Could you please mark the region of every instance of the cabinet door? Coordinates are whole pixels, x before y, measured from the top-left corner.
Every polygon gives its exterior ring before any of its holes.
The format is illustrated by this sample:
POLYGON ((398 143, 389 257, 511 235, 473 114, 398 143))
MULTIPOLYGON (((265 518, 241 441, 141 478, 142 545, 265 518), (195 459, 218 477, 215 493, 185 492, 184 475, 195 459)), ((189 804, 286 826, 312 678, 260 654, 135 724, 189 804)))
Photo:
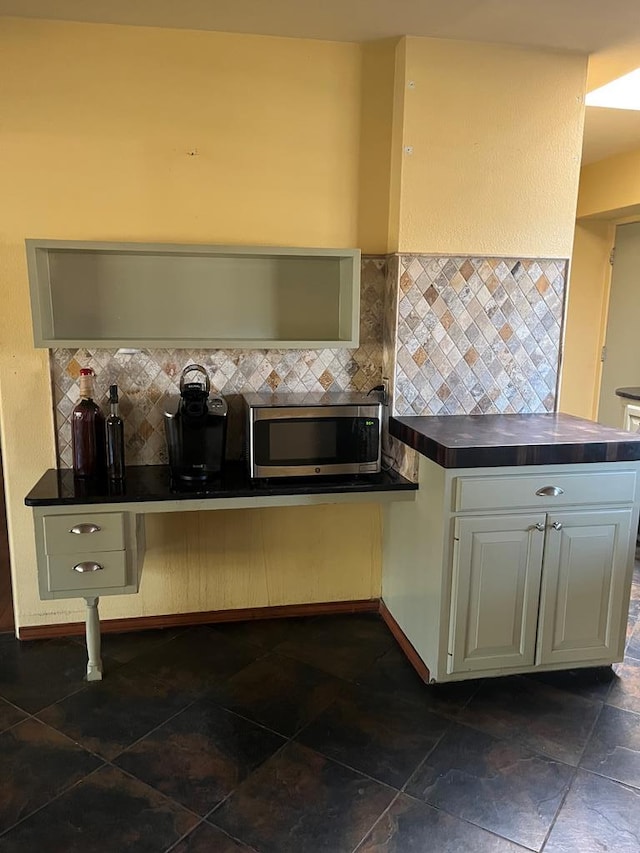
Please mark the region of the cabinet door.
POLYGON ((501 517, 473 517, 456 520, 454 562, 448 671, 452 673, 534 665, 541 571, 544 537, 545 515, 539 513, 501 517))
POLYGON ((625 411, 623 429, 632 432, 640 432, 640 406, 636 404, 626 404, 625 411))
POLYGON ((622 656, 627 615, 625 604, 629 580, 631 553, 630 546, 632 509, 585 511, 549 514, 545 548, 537 663, 610 662, 622 656))

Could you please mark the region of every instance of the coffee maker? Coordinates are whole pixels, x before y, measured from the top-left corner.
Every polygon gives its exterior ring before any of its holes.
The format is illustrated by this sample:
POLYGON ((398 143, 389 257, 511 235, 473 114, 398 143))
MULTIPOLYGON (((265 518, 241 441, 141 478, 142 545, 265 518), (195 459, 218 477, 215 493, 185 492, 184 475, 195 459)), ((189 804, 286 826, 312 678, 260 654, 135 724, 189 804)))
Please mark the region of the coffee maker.
POLYGON ((209 396, 210 382, 206 370, 200 364, 190 364, 183 370, 180 380, 180 397, 171 399, 165 409, 164 416, 165 429, 172 480, 188 483, 197 483, 220 477, 224 462, 227 424, 227 404, 222 396, 209 396))

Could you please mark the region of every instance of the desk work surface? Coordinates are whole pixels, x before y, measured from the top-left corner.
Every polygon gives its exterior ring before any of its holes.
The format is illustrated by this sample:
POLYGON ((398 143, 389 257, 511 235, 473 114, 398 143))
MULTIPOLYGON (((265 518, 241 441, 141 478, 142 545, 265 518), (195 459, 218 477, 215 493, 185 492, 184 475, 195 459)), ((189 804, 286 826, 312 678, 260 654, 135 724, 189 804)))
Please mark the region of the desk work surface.
POLYGON ((191 501, 200 500, 248 499, 324 495, 370 494, 414 491, 419 487, 394 472, 348 477, 330 477, 260 480, 251 480, 242 463, 227 463, 221 477, 209 482, 189 484, 173 482, 168 465, 127 466, 124 482, 111 484, 107 480, 85 481, 75 478, 72 469, 48 469, 25 498, 26 505, 33 507, 129 503, 191 501))
POLYGON ((626 462, 640 460, 640 435, 604 426, 589 420, 559 413, 544 414, 466 415, 390 417, 389 430, 392 435, 444 468, 492 467, 505 466, 612 462, 626 462))

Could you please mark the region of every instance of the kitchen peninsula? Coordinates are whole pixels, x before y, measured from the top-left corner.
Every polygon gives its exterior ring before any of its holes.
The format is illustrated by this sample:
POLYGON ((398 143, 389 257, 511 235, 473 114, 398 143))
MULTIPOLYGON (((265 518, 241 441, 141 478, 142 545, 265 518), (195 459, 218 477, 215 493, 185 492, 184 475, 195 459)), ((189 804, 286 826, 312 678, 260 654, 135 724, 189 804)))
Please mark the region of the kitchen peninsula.
POLYGON ((440 681, 608 664, 622 659, 638 520, 640 473, 640 437, 563 414, 531 414, 390 418, 390 433, 420 453, 419 492, 412 506, 385 508, 382 598, 388 612, 412 646, 423 665, 422 677, 440 681))

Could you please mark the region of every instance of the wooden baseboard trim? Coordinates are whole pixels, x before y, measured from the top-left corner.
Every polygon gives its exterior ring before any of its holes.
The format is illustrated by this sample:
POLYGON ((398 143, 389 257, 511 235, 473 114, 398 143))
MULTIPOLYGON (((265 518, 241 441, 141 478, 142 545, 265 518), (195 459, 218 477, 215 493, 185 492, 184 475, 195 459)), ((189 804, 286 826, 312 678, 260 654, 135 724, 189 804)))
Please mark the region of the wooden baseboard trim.
POLYGON ((393 635, 407 658, 423 681, 428 684, 430 681, 430 671, 422 661, 415 649, 385 605, 383 600, 380 600, 379 612, 383 620, 393 635))
MULTIPOLYGON (((379 613, 410 663, 424 682, 429 684, 430 672, 382 600, 377 599, 312 603, 252 608, 246 608, 218 611, 210 611, 115 619, 101 621, 101 633, 123 633, 147 630, 255 620, 363 613, 379 613)), ((85 622, 20 627, 18 635, 20 640, 51 639, 85 635, 85 622)))
MULTIPOLYGON (((175 627, 183 627, 206 624, 279 618, 306 617, 324 615, 363 613, 378 613, 380 608, 380 599, 312 603, 215 611, 211 611, 105 620, 100 623, 102 633, 119 633, 175 627)), ((24 626, 19 629, 18 635, 20 640, 48 639, 85 635, 85 622, 74 622, 54 625, 24 626)))

